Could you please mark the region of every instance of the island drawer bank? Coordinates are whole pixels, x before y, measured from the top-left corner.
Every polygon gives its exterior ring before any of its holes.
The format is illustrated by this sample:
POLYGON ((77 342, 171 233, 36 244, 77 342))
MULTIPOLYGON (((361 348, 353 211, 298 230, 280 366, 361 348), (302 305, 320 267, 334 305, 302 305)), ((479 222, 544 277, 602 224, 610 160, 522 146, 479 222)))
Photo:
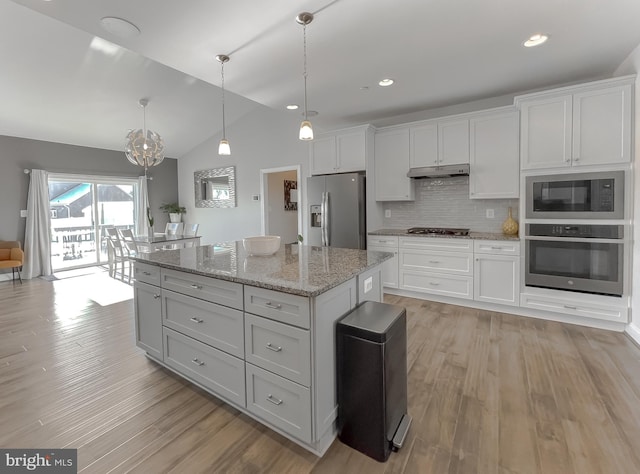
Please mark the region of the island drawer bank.
POLYGON ((368 234, 368 245, 372 248, 394 252, 395 258, 384 262, 383 276, 387 293, 482 309, 619 331, 623 331, 629 319, 629 296, 619 297, 524 286, 521 275, 525 264, 522 250, 523 242, 517 237, 500 234, 471 232, 467 235, 454 235, 440 236, 408 234, 405 229, 381 229, 368 234))
POLYGON ((335 322, 364 299, 381 300, 381 265, 393 254, 347 249, 285 245, 272 257, 249 257, 240 243, 234 242, 220 246, 204 246, 142 254, 136 257, 134 291, 136 342, 154 360, 314 453, 322 456, 336 436, 335 422, 337 414, 335 367, 335 322))

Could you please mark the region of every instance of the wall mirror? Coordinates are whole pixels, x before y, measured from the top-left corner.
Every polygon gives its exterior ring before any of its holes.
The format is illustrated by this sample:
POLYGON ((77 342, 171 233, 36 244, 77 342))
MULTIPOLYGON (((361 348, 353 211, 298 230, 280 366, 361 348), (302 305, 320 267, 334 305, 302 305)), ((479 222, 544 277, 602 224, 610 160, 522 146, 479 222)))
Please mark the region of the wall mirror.
POLYGON ((235 166, 231 166, 198 171, 194 172, 195 190, 195 207, 204 208, 213 208, 236 207, 235 178, 235 166))

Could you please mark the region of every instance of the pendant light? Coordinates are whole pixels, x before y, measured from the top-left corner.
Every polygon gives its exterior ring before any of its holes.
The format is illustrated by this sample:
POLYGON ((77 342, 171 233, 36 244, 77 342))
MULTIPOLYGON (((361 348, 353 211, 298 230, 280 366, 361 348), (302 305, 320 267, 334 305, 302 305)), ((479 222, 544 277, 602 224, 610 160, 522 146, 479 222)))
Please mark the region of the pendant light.
POLYGON ((216 56, 216 60, 221 63, 221 78, 222 100, 222 138, 219 143, 219 147, 218 152, 219 155, 230 155, 231 153, 229 141, 226 138, 225 110, 225 96, 224 73, 224 64, 230 60, 229 56, 222 54, 216 56))
POLYGON ((143 110, 143 129, 132 130, 128 133, 125 148, 125 155, 130 162, 136 165, 144 167, 145 171, 150 167, 159 165, 164 160, 164 143, 160 135, 146 128, 146 107, 149 103, 148 99, 139 99, 139 103, 143 110))
POLYGON ((306 26, 311 23, 314 17, 312 13, 306 12, 301 12, 296 18, 296 22, 303 26, 303 37, 304 59, 304 71, 303 75, 304 79, 304 119, 301 124, 300 128, 299 137, 300 140, 310 140, 314 139, 312 125, 308 119, 307 100, 307 63, 306 40, 306 26))

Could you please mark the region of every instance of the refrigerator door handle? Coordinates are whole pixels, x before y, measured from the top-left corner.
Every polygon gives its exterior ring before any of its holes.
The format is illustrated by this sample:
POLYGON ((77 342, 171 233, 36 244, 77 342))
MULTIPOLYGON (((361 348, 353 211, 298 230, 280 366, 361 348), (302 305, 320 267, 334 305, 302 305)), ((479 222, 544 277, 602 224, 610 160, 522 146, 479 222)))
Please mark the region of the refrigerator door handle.
POLYGON ((321 245, 324 246, 326 245, 326 223, 327 219, 326 210, 326 193, 322 191, 321 202, 321 245))
POLYGON ((330 226, 331 218, 329 208, 330 210, 330 193, 325 191, 325 213, 324 217, 325 239, 325 245, 330 247, 331 243, 330 240, 331 230, 330 226))

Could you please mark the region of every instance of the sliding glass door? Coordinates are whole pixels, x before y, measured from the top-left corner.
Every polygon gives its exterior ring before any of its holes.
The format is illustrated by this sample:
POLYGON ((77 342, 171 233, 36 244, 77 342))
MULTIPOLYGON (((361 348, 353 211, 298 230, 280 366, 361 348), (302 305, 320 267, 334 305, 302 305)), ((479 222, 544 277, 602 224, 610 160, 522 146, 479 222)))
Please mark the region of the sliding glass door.
POLYGON ((136 179, 126 178, 92 177, 89 179, 70 175, 53 175, 49 176, 49 185, 51 224, 51 248, 53 272, 65 269, 104 264, 108 262, 105 233, 105 227, 115 227, 120 229, 135 228, 135 201, 138 185, 136 179))

